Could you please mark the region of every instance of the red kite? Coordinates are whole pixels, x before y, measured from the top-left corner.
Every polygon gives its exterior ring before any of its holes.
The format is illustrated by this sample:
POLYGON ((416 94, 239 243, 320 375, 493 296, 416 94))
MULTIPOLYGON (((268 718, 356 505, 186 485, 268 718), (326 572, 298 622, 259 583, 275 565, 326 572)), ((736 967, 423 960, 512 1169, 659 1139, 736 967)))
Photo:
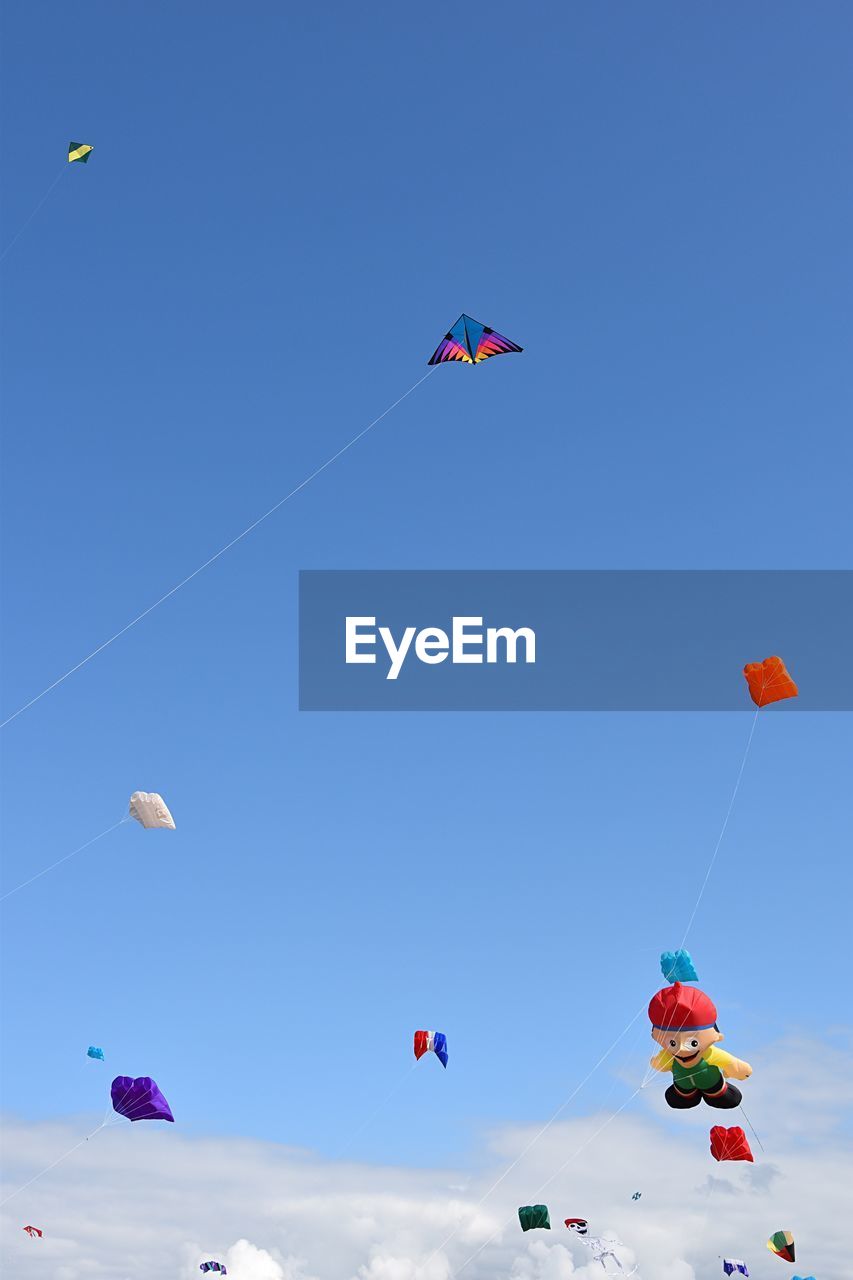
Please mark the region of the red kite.
POLYGON ((753 702, 760 707, 798 695, 798 687, 789 674, 782 659, 776 655, 759 662, 749 663, 743 668, 753 702))
POLYGON ((738 1126, 727 1128, 723 1126, 714 1126, 710 1131, 710 1150, 713 1157, 718 1161, 742 1161, 755 1162, 743 1129, 738 1126))

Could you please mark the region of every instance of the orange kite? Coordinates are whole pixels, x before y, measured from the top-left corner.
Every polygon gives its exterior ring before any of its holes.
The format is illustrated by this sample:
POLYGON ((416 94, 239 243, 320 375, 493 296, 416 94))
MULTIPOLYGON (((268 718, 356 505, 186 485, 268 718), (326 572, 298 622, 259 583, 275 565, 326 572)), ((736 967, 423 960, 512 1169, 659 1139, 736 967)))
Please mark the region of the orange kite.
POLYGON ((749 663, 743 668, 753 702, 760 708, 774 702, 798 696, 798 687, 788 672, 782 659, 777 656, 771 656, 760 662, 749 663))

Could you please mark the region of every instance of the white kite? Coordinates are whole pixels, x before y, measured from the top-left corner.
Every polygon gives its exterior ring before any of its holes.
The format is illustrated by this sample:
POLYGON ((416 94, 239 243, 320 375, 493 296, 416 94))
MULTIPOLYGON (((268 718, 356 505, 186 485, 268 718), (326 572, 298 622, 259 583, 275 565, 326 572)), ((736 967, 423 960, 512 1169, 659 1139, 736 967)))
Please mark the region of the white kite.
POLYGON ((175 823, 167 806, 159 794, 136 791, 130 796, 129 815, 136 820, 146 829, 163 828, 175 830, 175 823))

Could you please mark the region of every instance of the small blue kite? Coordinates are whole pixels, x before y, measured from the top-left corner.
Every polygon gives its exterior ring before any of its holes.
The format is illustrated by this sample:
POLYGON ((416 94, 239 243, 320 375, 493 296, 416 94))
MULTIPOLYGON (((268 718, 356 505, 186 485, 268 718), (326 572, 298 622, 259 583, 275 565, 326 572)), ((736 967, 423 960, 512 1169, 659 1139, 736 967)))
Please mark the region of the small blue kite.
POLYGON ((682 949, 674 951, 666 951, 661 954, 660 961, 662 973, 669 983, 681 982, 690 982, 699 980, 689 952, 682 949))

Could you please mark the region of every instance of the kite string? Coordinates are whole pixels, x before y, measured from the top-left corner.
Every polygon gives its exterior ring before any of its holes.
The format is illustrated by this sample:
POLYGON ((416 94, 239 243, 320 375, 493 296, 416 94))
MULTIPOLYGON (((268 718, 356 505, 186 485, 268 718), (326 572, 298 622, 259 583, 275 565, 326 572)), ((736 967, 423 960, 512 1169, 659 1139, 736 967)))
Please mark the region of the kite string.
POLYGON ((763 1154, 766 1154, 764 1147, 758 1134, 743 1107, 740 1104, 739 1109, 744 1117, 763 1154))
POLYGON ((77 848, 15 887, 0 896, 0 903, 19 891, 78 854, 118 828, 131 818, 126 813, 121 819, 77 848))
POLYGON ((396 1082, 391 1089, 356 1130, 351 1133, 344 1144, 329 1158, 333 1160, 339 1160, 350 1147, 357 1137, 374 1121, 413 1073, 419 1066, 417 1059, 396 1082))
POLYGON ((114 1110, 116 1105, 120 1106, 131 1092, 132 1084, 125 1092, 115 1105, 111 1099, 106 1108, 103 1119, 95 1129, 81 1139, 53 1162, 5 1197, 0 1203, 0 1208, 25 1189, 31 1185, 62 1162, 75 1151, 104 1129, 108 1127, 113 1127, 124 1122, 125 1117, 121 1114, 115 1115, 109 1114, 114 1110))
POLYGON ((0 728, 4 727, 83 667, 185 586, 266 520, 351 448, 436 371, 434 366, 364 428, 353 437, 281 499, 169 590, 71 668, 1 722, 0 728))
MULTIPOLYGON (((601 1056, 588 1073, 561 1104, 542 1127, 529 1141, 519 1154, 484 1193, 472 1208, 479 1209, 485 1201, 497 1188, 552 1125, 600 1067, 645 1010, 647 1006, 644 1002, 616 1038, 601 1056)), ((420 1269, 426 1268, 449 1242, 459 1233, 461 1223, 433 1250, 420 1269)))
POLYGON ((68 166, 65 162, 41 199, 31 212, 7 246, 0 254, 0 262, 2 262, 20 237, 35 217, 47 200, 58 183, 64 171, 68 166))
POLYGON ((90 1133, 80 1140, 60 1156, 56 1160, 13 1191, 0 1202, 0 1207, 4 1206, 9 1201, 53 1169, 91 1138, 95 1136, 106 1126, 106 1122, 102 1122, 90 1133))
MULTIPOLYGON (((620 1106, 617 1110, 611 1113, 599 1126, 537 1190, 535 1194, 536 1198, 542 1195, 549 1185, 565 1171, 568 1167, 633 1100, 644 1086, 640 1085, 620 1106)), ((492 1235, 479 1246, 472 1254, 468 1256, 456 1270, 454 1274, 458 1275, 468 1265, 514 1221, 515 1215, 510 1215, 496 1230, 492 1235)))
MULTIPOLYGON (((686 929, 679 948, 683 949, 708 883, 727 828, 744 773, 758 720, 760 704, 756 704, 746 745, 724 820, 686 929)), ((752 1123, 741 1105, 739 1107, 762 1152, 766 1153, 760 1138, 752 1123)))
POLYGON ((753 717, 746 745, 734 786, 720 831, 709 863, 680 945, 679 950, 683 949, 693 924, 708 883, 726 832, 740 786, 758 720, 758 715, 760 708, 757 704, 753 717))

